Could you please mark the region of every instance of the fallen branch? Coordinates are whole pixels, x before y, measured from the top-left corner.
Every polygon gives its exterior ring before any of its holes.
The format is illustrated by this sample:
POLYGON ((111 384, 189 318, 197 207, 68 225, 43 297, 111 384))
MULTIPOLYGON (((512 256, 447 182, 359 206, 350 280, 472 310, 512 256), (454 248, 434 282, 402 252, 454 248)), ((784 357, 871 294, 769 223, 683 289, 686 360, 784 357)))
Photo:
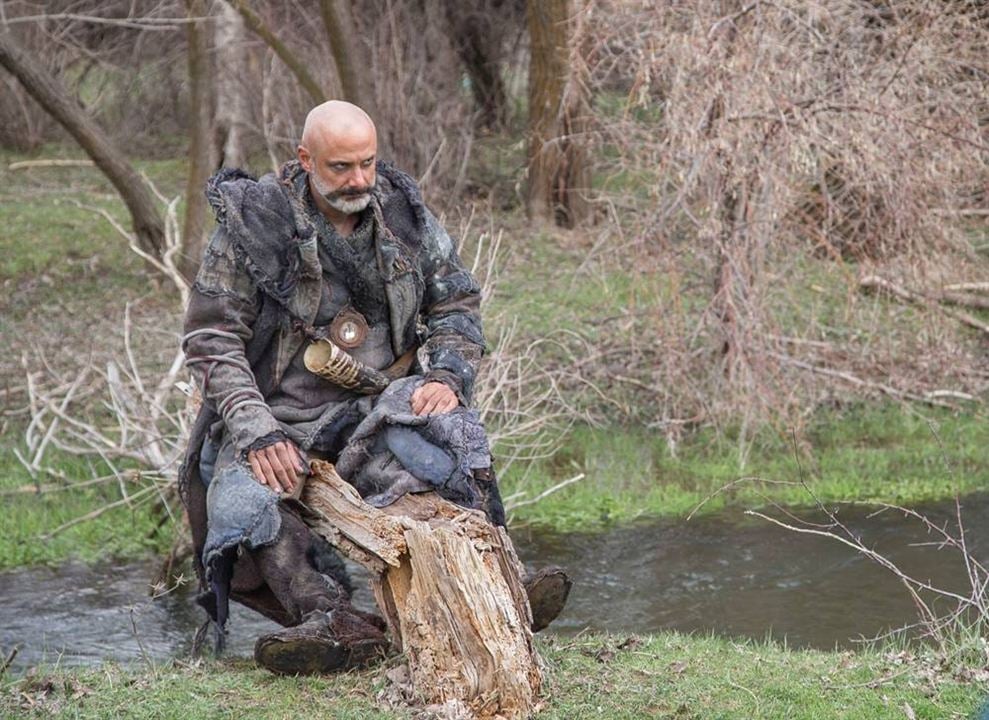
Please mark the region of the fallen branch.
POLYGON ((748 510, 744 514, 759 518, 777 526, 795 533, 811 535, 832 539, 853 549, 890 571, 907 586, 916 590, 928 591, 946 598, 952 599, 962 604, 971 604, 971 599, 954 592, 939 588, 927 581, 921 581, 907 575, 883 555, 865 546, 859 541, 845 538, 831 530, 819 530, 814 528, 802 527, 787 523, 758 511, 748 510))
POLYGON ((94 162, 90 160, 76 159, 42 159, 40 160, 30 160, 14 162, 8 165, 8 170, 13 171, 41 167, 94 167, 94 162))
POLYGON ((954 217, 984 217, 989 216, 989 209, 983 208, 964 208, 962 209, 935 209, 931 212, 936 215, 954 217))
MULTIPOLYGON (((959 499, 955 498, 955 515, 956 535, 949 531, 947 525, 937 524, 921 513, 901 506, 881 503, 877 511, 867 517, 891 510, 903 513, 907 517, 919 521, 928 534, 936 536, 934 542, 922 544, 935 545, 939 551, 946 548, 958 551, 964 563, 969 586, 966 595, 934 585, 930 580, 924 580, 911 576, 889 558, 866 545, 860 534, 853 532, 839 519, 835 510, 823 504, 806 484, 802 482, 818 509, 825 514, 829 522, 825 524, 812 523, 787 513, 792 522, 786 522, 757 511, 746 511, 747 515, 758 517, 791 532, 829 538, 849 547, 893 574, 901 583, 910 595, 918 614, 919 622, 900 629, 901 633, 914 628, 922 628, 925 634, 937 642, 945 656, 953 651, 954 639, 959 631, 969 632, 974 628, 983 626, 989 619, 989 570, 971 554, 961 516, 961 505, 959 499), (933 601, 937 598, 953 601, 956 605, 946 612, 933 601), (929 594, 928 599, 923 598, 921 593, 929 594)), ((872 505, 858 502, 853 505, 872 505)))
POLYGON ((38 539, 46 541, 51 539, 58 534, 78 524, 97 518, 109 511, 121 506, 128 505, 138 499, 147 496, 158 489, 156 485, 150 485, 123 499, 104 505, 90 512, 66 522, 47 533, 38 535, 38 539))
POLYGON ((73 491, 96 485, 113 482, 119 482, 122 478, 135 483, 141 483, 141 477, 157 475, 157 473, 148 473, 132 470, 119 475, 113 474, 65 484, 26 484, 10 489, 0 491, 0 497, 13 495, 34 494, 41 494, 65 491, 73 491))
POLYGON ((566 487, 579 481, 586 477, 585 473, 581 473, 573 477, 563 481, 549 488, 533 498, 515 503, 511 504, 506 503, 505 510, 510 512, 520 507, 531 505, 566 487))
MULTIPOLYGON (((944 307, 941 303, 963 304, 960 299, 962 296, 954 295, 949 298, 941 296, 932 296, 910 290, 878 276, 864 276, 859 282, 861 288, 865 290, 873 290, 887 293, 909 304, 920 304, 929 305, 933 303, 945 314, 967 325, 989 335, 989 325, 968 313, 944 307)), ((973 307, 989 307, 989 305, 973 305, 973 307)))
POLYGON ((944 290, 950 292, 989 292, 989 282, 977 282, 973 283, 962 283, 952 284, 944 286, 944 290))
POLYGON ((989 298, 975 296, 946 291, 937 298, 941 303, 983 310, 989 309, 989 298))
POLYGON ((3 676, 12 664, 18 653, 20 648, 20 645, 16 645, 6 655, 0 663, 0 678, 4 677, 3 676))
POLYGON ((948 394, 952 396, 965 395, 961 393, 956 394, 952 391, 934 391, 923 395, 895 388, 889 385, 860 378, 850 373, 814 365, 783 354, 769 351, 766 354, 788 365, 824 376, 838 379, 856 386, 877 391, 894 398, 905 400, 910 400, 934 406, 957 410, 957 406, 951 403, 938 399, 948 394))

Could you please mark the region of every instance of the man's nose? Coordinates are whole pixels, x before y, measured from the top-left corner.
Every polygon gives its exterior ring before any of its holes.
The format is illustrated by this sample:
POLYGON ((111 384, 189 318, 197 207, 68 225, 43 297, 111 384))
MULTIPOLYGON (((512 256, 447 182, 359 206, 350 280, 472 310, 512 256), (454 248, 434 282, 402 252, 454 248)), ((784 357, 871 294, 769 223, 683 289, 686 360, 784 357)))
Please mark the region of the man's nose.
POLYGON ((357 188, 365 188, 368 184, 365 180, 363 169, 358 167, 356 167, 351 169, 348 175, 348 185, 357 188))

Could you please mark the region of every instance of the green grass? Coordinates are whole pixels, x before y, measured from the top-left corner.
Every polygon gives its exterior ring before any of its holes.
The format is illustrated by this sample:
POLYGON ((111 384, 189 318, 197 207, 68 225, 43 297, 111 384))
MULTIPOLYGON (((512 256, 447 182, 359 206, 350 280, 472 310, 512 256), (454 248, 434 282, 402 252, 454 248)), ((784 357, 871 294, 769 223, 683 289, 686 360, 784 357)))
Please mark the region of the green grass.
MULTIPOLYGON (((0 490, 4 507, 0 517, 0 569, 26 564, 55 563, 70 558, 89 560, 136 556, 167 547, 171 524, 166 522, 163 533, 152 532, 157 520, 150 511, 156 497, 151 494, 48 537, 53 530, 123 498, 123 490, 132 495, 144 486, 117 480, 81 489, 35 493, 29 490, 36 482, 15 456, 14 449, 26 452, 23 435, 26 428, 24 374, 20 359, 23 352, 35 369, 39 367, 37 348, 58 368, 85 363, 93 350, 102 351, 119 344, 119 326, 125 302, 150 297, 139 312, 154 312, 175 300, 167 296, 160 298, 140 259, 95 208, 105 210, 127 227, 127 214, 111 186, 97 169, 89 167, 37 167, 10 171, 9 164, 18 160, 53 158, 83 159, 83 153, 73 146, 44 148, 32 159, 0 152, 0 284, 5 289, 0 299, 0 330, 7 353, 0 360, 4 410, 0 424, 0 490)), ((99 459, 85 460, 50 448, 43 463, 63 476, 62 480, 43 473, 37 481, 46 486, 75 483, 109 471, 99 459)), ((184 185, 184 163, 180 160, 136 161, 166 196, 173 197, 184 185)))
MULTIPOLYGON (((645 517, 683 516, 702 504, 701 513, 728 507, 752 508, 772 501, 805 506, 813 500, 801 480, 823 501, 876 500, 912 505, 961 493, 989 489, 989 456, 985 452, 989 431, 982 416, 930 410, 920 414, 889 406, 865 406, 822 413, 806 432, 806 449, 796 454, 789 436, 764 436, 753 441, 745 468, 740 468, 735 440, 703 430, 680 445, 674 458, 661 434, 634 428, 574 428, 553 459, 513 466, 501 477, 505 496, 522 491, 527 498, 582 472, 586 478, 512 514, 513 525, 536 524, 560 530, 606 528, 645 517)), ((0 568, 60 561, 71 557, 88 561, 111 557, 128 557, 163 549, 173 525, 168 521, 160 533, 151 533, 156 517, 150 509, 155 496, 146 496, 133 508, 121 507, 45 539, 41 538, 56 527, 123 497, 116 481, 81 490, 33 494, 33 480, 11 452, 17 438, 9 434, 0 450, 0 491, 7 491, 0 535, 0 568)), ((100 470, 71 456, 55 453, 49 461, 65 473, 67 482, 85 480, 100 470)), ((125 486, 134 493, 140 486, 125 486)))
MULTIPOLYGON (((17 328, 8 324, 29 319, 35 323, 46 321, 64 305, 81 305, 98 312, 109 310, 115 313, 124 300, 146 294, 152 289, 141 259, 127 247, 126 242, 96 210, 105 210, 129 230, 129 216, 112 187, 96 168, 61 168, 39 167, 12 171, 7 168, 10 163, 26 158, 0 152, 0 282, 6 290, 0 304, 3 316, 2 332, 13 332, 17 328)), ((182 187, 183 162, 170 160, 136 162, 138 169, 146 173, 167 197, 174 197, 182 187)), ((40 158, 84 159, 83 153, 72 148, 48 147, 38 154, 40 158)))
MULTIPOLYGON (((584 636, 576 639, 545 638, 536 643, 546 663, 543 710, 537 717, 553 720, 666 718, 823 720, 833 718, 864 720, 915 718, 935 720, 971 717, 986 695, 987 688, 908 654, 876 651, 850 652, 791 651, 774 644, 731 641, 717 638, 666 634, 649 637, 584 636)), ((0 716, 30 718, 294 718, 413 718, 410 709, 385 709, 374 700, 387 683, 381 668, 329 677, 293 678, 271 676, 247 661, 167 663, 127 669, 112 664, 88 670, 40 669, 26 679, 7 680, 0 688, 0 716)))
MULTIPOLYGON (((72 558, 89 562, 119 558, 128 558, 166 550, 171 541, 172 522, 167 520, 161 531, 154 531, 159 516, 153 511, 158 499, 154 491, 143 490, 148 485, 130 480, 114 480, 78 489, 33 493, 34 480, 12 453, 13 438, 6 438, 5 446, 0 446, 0 490, 4 509, 0 516, 0 570, 25 565, 52 564, 72 558), (60 527, 122 499, 124 490, 130 495, 137 495, 132 503, 123 505, 49 536, 60 527)), ((49 454, 49 463, 63 473, 65 484, 88 480, 95 475, 106 475, 106 469, 93 466, 77 457, 54 451, 49 454)), ((55 484, 49 476, 43 476, 40 481, 47 486, 55 484)))
POLYGON ((668 299, 672 289, 668 279, 656 271, 629 272, 617 267, 578 275, 573 271, 579 267, 589 248, 564 246, 546 234, 537 234, 511 250, 512 256, 504 261, 509 269, 499 279, 485 319, 495 331, 505 324, 518 320, 526 337, 548 337, 562 329, 577 330, 592 342, 602 337, 615 336, 614 320, 639 312, 647 312, 668 299))
POLYGON ((972 491, 989 490, 989 426, 981 415, 940 410, 908 411, 897 405, 863 405, 840 410, 820 411, 804 435, 800 450, 795 450, 791 436, 764 433, 752 441, 744 468, 740 463, 737 442, 729 432, 720 437, 711 430, 700 431, 679 445, 674 458, 662 434, 639 428, 575 428, 552 459, 510 468, 503 478, 505 495, 524 490, 527 498, 582 472, 586 478, 516 512, 513 521, 548 525, 558 529, 601 527, 646 516, 685 515, 705 501, 701 511, 712 511, 726 506, 757 507, 769 501, 805 505, 813 501, 808 488, 823 501, 879 500, 910 505, 972 491))

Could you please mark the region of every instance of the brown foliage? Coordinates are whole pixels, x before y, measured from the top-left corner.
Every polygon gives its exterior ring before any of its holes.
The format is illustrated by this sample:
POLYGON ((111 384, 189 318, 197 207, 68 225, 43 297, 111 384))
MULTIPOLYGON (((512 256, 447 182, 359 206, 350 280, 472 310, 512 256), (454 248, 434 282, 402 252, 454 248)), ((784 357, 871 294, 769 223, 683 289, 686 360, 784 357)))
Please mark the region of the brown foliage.
POLYGON ((848 0, 805 2, 604 2, 593 4, 586 58, 591 84, 598 89, 597 147, 617 150, 594 155, 603 180, 596 197, 614 219, 597 244, 613 248, 623 243, 639 274, 651 274, 665 306, 659 315, 637 322, 630 375, 655 391, 660 402, 651 419, 664 428, 669 418, 750 424, 768 421, 795 424, 821 401, 852 387, 861 394, 884 384, 900 397, 950 388, 977 393, 986 384, 977 345, 935 307, 921 318, 857 293, 857 275, 876 265, 921 287, 986 274, 986 264, 972 249, 970 227, 957 219, 987 183, 989 75, 984 49, 989 41, 989 24, 972 4, 913 0, 884 5, 848 0), (808 367, 840 370, 827 376, 808 367), (848 375, 866 381, 855 387, 848 375))

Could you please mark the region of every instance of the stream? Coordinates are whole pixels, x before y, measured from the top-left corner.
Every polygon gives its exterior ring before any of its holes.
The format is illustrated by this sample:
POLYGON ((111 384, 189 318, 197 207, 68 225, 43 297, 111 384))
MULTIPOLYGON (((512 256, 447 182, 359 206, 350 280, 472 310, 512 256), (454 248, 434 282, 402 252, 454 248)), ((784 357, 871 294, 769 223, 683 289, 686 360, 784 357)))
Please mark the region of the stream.
MULTIPOLYGON (((558 533, 520 527, 511 532, 520 556, 527 565, 559 564, 569 569, 575 583, 566 611, 547 632, 572 634, 585 629, 640 634, 669 630, 748 638, 785 640, 790 647, 853 647, 858 640, 916 621, 909 594, 892 574, 835 540, 790 532, 734 509, 689 520, 654 520, 596 533, 558 533)), ((203 614, 194 603, 192 587, 183 587, 155 600, 148 598, 147 582, 156 567, 148 562, 89 566, 71 563, 55 568, 32 568, 0 573, 0 651, 20 647, 12 668, 21 671, 36 664, 91 665, 108 658, 122 663, 158 661, 187 654, 203 614)), ((892 511, 871 515, 868 509, 842 505, 838 518, 871 548, 883 553, 914 577, 966 595, 967 576, 958 551, 939 547, 919 522, 892 511)), ((278 628, 275 624, 235 604, 229 626, 228 655, 250 656, 256 636, 278 628)), ((968 521, 970 551, 982 561, 989 559, 989 543, 981 532, 989 505, 989 493, 964 497, 961 516, 968 521)), ((917 508, 934 522, 954 527, 954 501, 917 508)), ((357 587, 356 605, 370 610, 374 604, 362 569, 353 567, 357 587)), ((792 510, 796 514, 819 523, 825 519, 819 511, 792 510)))

